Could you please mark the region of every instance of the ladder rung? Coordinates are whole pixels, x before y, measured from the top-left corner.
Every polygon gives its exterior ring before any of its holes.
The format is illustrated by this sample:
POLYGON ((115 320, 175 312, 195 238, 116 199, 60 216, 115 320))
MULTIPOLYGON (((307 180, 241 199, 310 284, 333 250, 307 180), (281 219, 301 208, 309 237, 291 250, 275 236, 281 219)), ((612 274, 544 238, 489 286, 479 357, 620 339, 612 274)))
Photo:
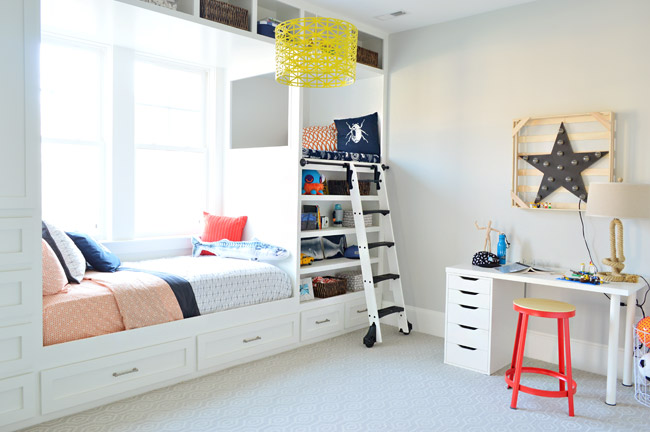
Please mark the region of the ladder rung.
POLYGON ((390 210, 383 210, 379 209, 381 210, 363 210, 363 214, 365 215, 376 214, 381 214, 384 216, 388 215, 390 212, 390 210))
POLYGON ((398 313, 404 311, 404 307, 395 306, 391 306, 386 308, 380 309, 378 311, 379 318, 395 313, 398 313))
POLYGON ((372 249, 374 248, 381 247, 385 246, 390 248, 390 247, 394 246, 395 243, 393 242, 383 241, 385 242, 380 242, 368 243, 368 249, 372 249))
POLYGON ((387 280, 395 280, 400 278, 401 277, 397 274, 392 274, 388 273, 390 274, 385 274, 381 275, 373 276, 373 282, 374 284, 387 280))

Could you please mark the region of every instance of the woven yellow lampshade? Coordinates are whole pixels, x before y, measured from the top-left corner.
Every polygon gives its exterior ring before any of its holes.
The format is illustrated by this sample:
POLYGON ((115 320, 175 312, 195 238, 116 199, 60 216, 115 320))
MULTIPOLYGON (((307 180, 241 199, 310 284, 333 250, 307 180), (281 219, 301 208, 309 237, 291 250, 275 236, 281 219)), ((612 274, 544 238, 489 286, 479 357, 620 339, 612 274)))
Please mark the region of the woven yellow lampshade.
POLYGON ((355 26, 348 22, 339 19, 318 17, 306 17, 284 21, 277 26, 275 31, 276 63, 276 81, 283 84, 297 87, 320 88, 342 87, 354 83, 356 75, 356 69, 358 30, 355 26))

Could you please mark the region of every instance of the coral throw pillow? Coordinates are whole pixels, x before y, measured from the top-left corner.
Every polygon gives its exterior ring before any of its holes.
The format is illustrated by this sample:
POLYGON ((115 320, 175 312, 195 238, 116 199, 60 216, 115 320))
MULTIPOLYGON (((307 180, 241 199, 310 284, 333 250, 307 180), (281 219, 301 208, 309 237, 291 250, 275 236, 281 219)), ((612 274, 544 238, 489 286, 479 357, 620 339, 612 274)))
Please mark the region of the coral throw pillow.
MULTIPOLYGON (((201 239, 204 242, 212 242, 219 241, 224 239, 232 241, 241 241, 243 233, 247 220, 247 216, 235 217, 218 216, 203 212, 204 216, 204 230, 201 239)), ((211 252, 203 251, 200 255, 213 255, 211 252)))
POLYGON ((313 126, 304 128, 303 133, 302 144, 303 148, 316 150, 333 151, 337 151, 337 131, 335 125, 333 124, 329 126, 313 126))
POLYGON ((67 292, 66 286, 68 282, 66 275, 62 266, 53 250, 45 240, 42 240, 42 259, 43 281, 43 295, 52 295, 61 292, 67 292))

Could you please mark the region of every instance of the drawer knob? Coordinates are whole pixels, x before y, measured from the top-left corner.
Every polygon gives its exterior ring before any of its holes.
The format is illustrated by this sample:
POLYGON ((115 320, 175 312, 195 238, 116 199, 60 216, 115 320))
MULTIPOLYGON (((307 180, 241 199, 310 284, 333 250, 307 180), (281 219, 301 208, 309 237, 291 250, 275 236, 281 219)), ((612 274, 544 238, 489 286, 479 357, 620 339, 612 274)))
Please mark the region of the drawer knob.
POLYGON ((461 290, 460 291, 460 292, 466 295, 478 295, 478 293, 469 291, 461 290))
POLYGON ((130 370, 125 371, 121 372, 115 372, 111 375, 114 377, 117 377, 122 376, 127 374, 139 372, 138 368, 135 368, 135 367, 130 370))
POLYGON ((460 278, 465 280, 472 281, 478 281, 478 278, 471 277, 465 276, 460 276, 460 278))
POLYGON ((360 310, 355 311, 358 313, 364 313, 368 311, 367 307, 366 309, 360 310))
POLYGON ((468 350, 473 351, 477 350, 477 348, 475 348, 459 344, 458 345, 458 346, 464 349, 468 350))
POLYGON ((255 341, 263 339, 260 337, 262 336, 255 336, 257 337, 247 339, 243 339, 243 343, 249 343, 255 341))
POLYGON ((459 306, 463 308, 469 309, 471 310, 475 310, 479 308, 475 306, 471 306, 460 304, 459 306))
POLYGON ((464 325, 459 324, 460 327, 468 330, 476 330, 479 328, 475 327, 464 325))
POLYGON ((321 324, 330 322, 330 321, 327 317, 325 320, 317 321, 315 321, 315 324, 321 324))

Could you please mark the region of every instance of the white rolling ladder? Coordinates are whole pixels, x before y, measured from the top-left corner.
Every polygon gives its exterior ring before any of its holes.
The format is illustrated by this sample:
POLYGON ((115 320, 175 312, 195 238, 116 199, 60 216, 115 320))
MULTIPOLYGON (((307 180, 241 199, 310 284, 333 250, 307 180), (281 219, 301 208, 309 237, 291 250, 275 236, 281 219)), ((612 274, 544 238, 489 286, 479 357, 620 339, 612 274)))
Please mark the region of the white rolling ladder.
POLYGON ((370 168, 374 171, 374 180, 379 200, 379 210, 364 210, 359 189, 358 167, 351 161, 346 167, 348 171, 347 177, 350 188, 350 192, 363 279, 365 295, 369 321, 369 330, 363 340, 364 344, 369 348, 377 342, 382 343, 380 319, 386 316, 396 313, 398 314, 397 322, 400 333, 409 334, 412 328, 411 324, 407 319, 398 263, 386 186, 384 181, 385 171, 388 167, 382 164, 364 164, 359 167, 370 168), (373 275, 370 257, 370 249, 384 247, 388 266, 388 273, 380 275, 373 275), (378 242, 368 243, 363 215, 379 214, 382 219, 380 223, 380 233, 378 242), (385 281, 389 282, 393 297, 393 303, 384 307, 382 298, 382 307, 378 308, 375 292, 375 285, 385 281))

